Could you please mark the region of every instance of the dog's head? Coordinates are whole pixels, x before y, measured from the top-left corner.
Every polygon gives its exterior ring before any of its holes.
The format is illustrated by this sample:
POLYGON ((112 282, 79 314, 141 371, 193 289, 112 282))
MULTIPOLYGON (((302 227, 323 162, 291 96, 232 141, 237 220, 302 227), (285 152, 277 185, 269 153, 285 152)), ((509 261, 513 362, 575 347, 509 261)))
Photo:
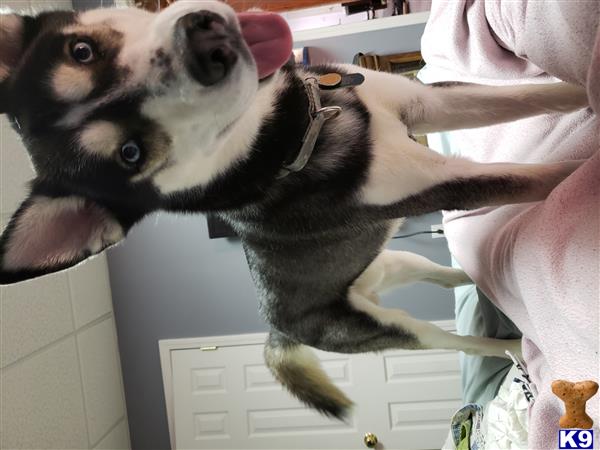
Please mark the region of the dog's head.
POLYGON ((0 239, 0 284, 10 283, 67 268, 121 240, 133 224, 156 209, 173 209, 173 197, 185 198, 186 192, 205 188, 244 155, 249 146, 247 129, 256 127, 256 108, 260 80, 274 73, 291 55, 291 36, 284 20, 271 14, 236 14, 226 5, 217 1, 182 1, 156 14, 136 9, 108 9, 83 12, 49 12, 33 17, 10 14, 0 15, 0 113, 6 113, 28 149, 37 177, 31 184, 31 193, 18 209, 0 239))

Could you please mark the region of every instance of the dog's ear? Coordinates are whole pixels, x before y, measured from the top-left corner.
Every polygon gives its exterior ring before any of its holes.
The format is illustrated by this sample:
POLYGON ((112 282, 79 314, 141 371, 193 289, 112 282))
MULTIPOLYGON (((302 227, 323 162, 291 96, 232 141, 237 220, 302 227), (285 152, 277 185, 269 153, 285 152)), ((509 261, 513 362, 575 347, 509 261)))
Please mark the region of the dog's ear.
POLYGON ((124 227, 107 209, 92 201, 76 196, 49 197, 33 193, 27 198, 13 216, 0 238, 0 284, 10 284, 65 269, 84 260, 121 240, 125 233, 124 227))
POLYGON ((19 62, 24 51, 25 43, 25 39, 26 17, 15 14, 6 14, 0 13, 0 113, 4 113, 8 111, 7 82, 12 72, 19 62))

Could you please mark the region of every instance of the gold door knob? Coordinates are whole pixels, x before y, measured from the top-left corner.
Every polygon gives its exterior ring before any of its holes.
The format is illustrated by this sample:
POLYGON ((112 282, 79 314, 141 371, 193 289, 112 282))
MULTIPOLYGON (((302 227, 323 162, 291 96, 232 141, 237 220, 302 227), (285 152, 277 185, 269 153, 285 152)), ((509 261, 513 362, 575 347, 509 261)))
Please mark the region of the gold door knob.
POLYGON ((366 433, 364 437, 364 444, 369 448, 375 448, 378 442, 378 439, 376 435, 372 433, 366 433))

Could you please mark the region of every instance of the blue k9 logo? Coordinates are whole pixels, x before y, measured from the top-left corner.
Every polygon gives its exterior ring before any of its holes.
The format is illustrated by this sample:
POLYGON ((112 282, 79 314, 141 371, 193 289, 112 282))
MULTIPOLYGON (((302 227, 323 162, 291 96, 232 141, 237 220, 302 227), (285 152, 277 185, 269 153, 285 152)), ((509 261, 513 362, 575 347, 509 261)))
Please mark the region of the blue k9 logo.
POLYGON ((586 430, 578 429, 559 429, 558 439, 559 439, 558 449, 593 449, 593 429, 586 430))

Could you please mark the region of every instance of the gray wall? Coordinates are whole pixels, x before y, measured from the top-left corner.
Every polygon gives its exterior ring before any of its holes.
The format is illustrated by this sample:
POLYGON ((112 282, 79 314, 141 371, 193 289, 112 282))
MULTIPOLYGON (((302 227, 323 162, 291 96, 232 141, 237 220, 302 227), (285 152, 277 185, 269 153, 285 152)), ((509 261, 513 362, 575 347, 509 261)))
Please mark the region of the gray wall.
POLYGON ((74 9, 78 10, 82 10, 98 8, 103 7, 111 7, 115 5, 114 0, 72 0, 73 5, 74 9))
MULTIPOLYGON (((157 343, 160 339, 234 334, 267 331, 267 327, 257 311, 257 300, 240 244, 223 239, 209 240, 205 219, 201 216, 180 216, 161 214, 147 218, 133 230, 125 243, 109 252, 109 267, 123 372, 132 446, 136 450, 169 448, 169 442, 157 343)), ((421 284, 388 294, 383 300, 384 305, 402 308, 420 318, 432 320, 453 318, 453 303, 451 292, 431 285, 421 284)), ((445 239, 433 239, 427 235, 391 241, 390 247, 419 253, 443 264, 449 264, 449 256, 445 246, 445 239)), ((401 233, 430 229, 430 224, 440 223, 440 215, 435 214, 408 221, 401 233)))
MULTIPOLYGON (((201 216, 180 216, 160 214, 146 219, 133 230, 125 243, 109 252, 109 265, 124 379, 132 446, 136 450, 170 448, 157 343, 158 339, 234 334, 266 331, 267 327, 257 312, 257 301, 240 243, 221 239, 209 241, 205 219, 201 216)), ((339 62, 350 62, 356 51, 400 52, 418 49, 423 25, 390 32, 369 34, 300 44, 318 46, 333 54, 339 62)), ((387 294, 384 305, 402 308, 419 318, 432 320, 453 318, 453 299, 451 291, 428 285, 420 285, 387 294)), ((444 240, 423 236, 392 241, 389 247, 416 252, 445 265, 450 259, 444 240)), ((410 220, 403 229, 403 233, 430 229, 430 225, 441 223, 441 217, 436 214, 410 220)))

